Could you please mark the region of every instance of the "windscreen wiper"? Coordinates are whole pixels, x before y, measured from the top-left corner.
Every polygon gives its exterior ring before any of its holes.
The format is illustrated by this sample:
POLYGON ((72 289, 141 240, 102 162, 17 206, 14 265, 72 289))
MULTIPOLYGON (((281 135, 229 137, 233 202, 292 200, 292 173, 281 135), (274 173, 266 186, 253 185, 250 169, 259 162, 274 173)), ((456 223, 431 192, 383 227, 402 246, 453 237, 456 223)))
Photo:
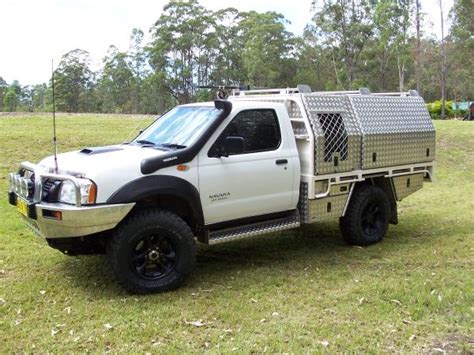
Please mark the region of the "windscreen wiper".
POLYGON ((171 149, 183 149, 187 148, 186 146, 178 144, 170 143, 162 143, 164 144, 160 144, 160 146, 171 149))
POLYGON ((144 148, 152 148, 158 150, 164 151, 168 151, 170 149, 166 147, 157 146, 156 143, 146 140, 139 140, 134 142, 135 143, 140 145, 144 148))
POLYGON ((146 140, 139 140, 134 143, 136 143, 142 145, 150 145, 154 146, 157 145, 153 142, 146 140))

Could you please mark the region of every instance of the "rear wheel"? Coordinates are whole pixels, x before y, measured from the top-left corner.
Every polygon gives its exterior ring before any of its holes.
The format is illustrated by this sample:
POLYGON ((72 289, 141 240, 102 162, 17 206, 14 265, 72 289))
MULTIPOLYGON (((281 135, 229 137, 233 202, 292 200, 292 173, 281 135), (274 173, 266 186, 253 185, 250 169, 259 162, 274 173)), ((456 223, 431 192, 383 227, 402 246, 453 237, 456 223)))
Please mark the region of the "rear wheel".
POLYGON ((367 246, 381 241, 387 232, 391 212, 390 203, 388 198, 383 190, 377 186, 365 185, 356 186, 347 210, 345 216, 340 219, 340 226, 341 232, 346 242, 353 245, 367 246))
POLYGON ((117 280, 124 288, 133 293, 157 293, 171 290, 179 286, 193 269, 195 264, 196 248, 194 237, 188 225, 178 216, 170 212, 159 210, 145 210, 137 213, 120 225, 111 239, 107 247, 107 255, 114 275, 117 280))

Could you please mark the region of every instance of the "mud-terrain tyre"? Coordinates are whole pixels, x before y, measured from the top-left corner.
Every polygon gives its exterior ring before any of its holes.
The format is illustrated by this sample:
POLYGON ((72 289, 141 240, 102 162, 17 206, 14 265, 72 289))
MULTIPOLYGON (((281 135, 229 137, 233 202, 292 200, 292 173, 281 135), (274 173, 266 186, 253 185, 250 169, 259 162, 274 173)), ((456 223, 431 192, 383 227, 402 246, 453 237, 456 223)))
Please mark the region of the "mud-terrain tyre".
POLYGON ((356 186, 348 206, 345 216, 340 218, 340 230, 346 242, 351 245, 366 246, 380 242, 386 234, 388 228, 391 212, 390 202, 384 191, 380 187, 364 184, 356 186))
POLYGON ((190 227, 178 216, 170 212, 156 209, 138 211, 119 225, 107 245, 107 257, 115 278, 121 286, 131 293, 143 294, 165 292, 177 288, 194 268, 196 256, 196 244, 190 227))

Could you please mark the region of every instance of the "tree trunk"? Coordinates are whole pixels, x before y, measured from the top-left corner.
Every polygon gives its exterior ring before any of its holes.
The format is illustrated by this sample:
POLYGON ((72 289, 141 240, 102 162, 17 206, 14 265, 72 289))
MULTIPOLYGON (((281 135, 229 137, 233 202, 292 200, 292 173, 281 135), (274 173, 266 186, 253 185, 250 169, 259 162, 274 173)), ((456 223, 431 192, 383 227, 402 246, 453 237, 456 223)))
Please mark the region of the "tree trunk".
POLYGON ((447 61, 446 46, 444 32, 444 18, 442 0, 439 0, 440 11, 441 19, 441 83, 442 105, 441 118, 444 119, 446 118, 446 91, 447 69, 447 61))
POLYGON ((400 54, 397 58, 398 67, 399 77, 399 90, 400 92, 404 92, 405 90, 404 86, 405 76, 405 63, 404 59, 400 57, 400 54))
POLYGON ((343 88, 341 89, 345 90, 344 86, 341 82, 339 76, 336 64, 336 61, 334 55, 334 50, 333 48, 332 55, 332 62, 336 78, 336 80, 340 88, 343 88))
POLYGON ((421 32, 420 28, 421 24, 420 13, 421 8, 420 4, 420 0, 416 0, 416 37, 417 41, 416 43, 415 66, 416 88, 419 93, 421 93, 421 88, 420 81, 421 75, 420 71, 421 71, 420 65, 421 45, 421 32))

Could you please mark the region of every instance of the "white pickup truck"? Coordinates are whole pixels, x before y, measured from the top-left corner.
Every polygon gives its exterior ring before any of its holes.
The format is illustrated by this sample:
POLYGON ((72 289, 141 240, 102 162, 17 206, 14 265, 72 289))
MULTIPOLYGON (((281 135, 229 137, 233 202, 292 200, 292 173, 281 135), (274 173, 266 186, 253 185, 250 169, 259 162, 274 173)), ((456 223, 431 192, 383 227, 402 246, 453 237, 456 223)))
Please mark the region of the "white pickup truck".
POLYGON ((385 236, 389 223, 398 223, 397 202, 421 188, 424 180, 432 180, 435 154, 435 131, 423 100, 416 92, 389 94, 371 94, 367 89, 351 92, 312 92, 306 85, 293 89, 234 91, 228 100, 178 106, 157 120, 130 143, 86 149, 58 155, 56 166, 54 157, 49 157, 36 164, 23 162, 18 172, 10 174, 9 202, 16 207, 34 230, 44 237, 50 246, 70 255, 106 253, 117 281, 130 292, 145 293, 166 291, 177 287, 194 268, 197 242, 214 244, 298 227, 304 224, 339 218, 342 235, 348 243, 365 246, 378 242, 385 236))

